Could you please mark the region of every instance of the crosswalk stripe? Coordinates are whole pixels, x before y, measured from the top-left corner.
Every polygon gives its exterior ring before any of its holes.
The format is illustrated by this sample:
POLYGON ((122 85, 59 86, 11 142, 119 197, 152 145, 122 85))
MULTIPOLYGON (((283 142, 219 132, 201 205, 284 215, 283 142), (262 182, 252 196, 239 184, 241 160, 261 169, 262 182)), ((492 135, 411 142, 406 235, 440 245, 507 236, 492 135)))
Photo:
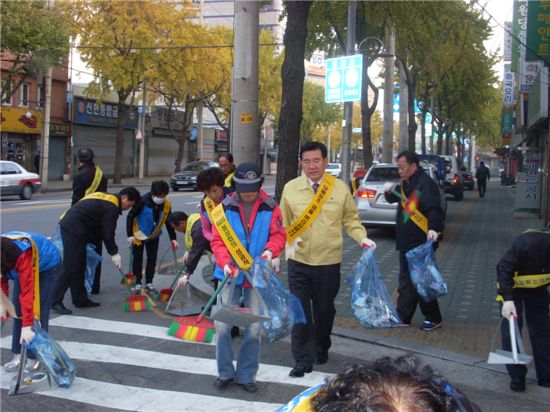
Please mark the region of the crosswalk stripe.
MULTIPOLYGON (((98 381, 77 377, 69 389, 60 388, 52 386, 51 390, 40 392, 41 395, 58 398, 121 410, 152 412, 180 411, 207 412, 214 411, 233 411, 246 412, 275 410, 280 404, 233 399, 183 392, 170 391, 123 385, 98 381)), ((8 389, 12 374, 3 373, 1 377, 3 389, 8 389)))

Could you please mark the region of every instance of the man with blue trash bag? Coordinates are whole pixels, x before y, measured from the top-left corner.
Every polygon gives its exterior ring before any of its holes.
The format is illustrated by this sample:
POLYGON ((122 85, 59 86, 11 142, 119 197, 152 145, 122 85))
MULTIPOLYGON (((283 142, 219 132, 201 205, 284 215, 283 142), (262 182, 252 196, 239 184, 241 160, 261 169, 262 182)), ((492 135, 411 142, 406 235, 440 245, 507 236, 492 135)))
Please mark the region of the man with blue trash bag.
POLYGON ((437 299, 427 302, 422 299, 415 288, 410 276, 409 265, 405 254, 412 249, 423 244, 428 240, 433 241, 434 248, 437 248, 437 240, 444 227, 444 215, 441 206, 440 192, 435 181, 426 174, 419 166, 419 157, 414 151, 402 151, 396 158, 399 174, 402 180, 400 184, 389 182, 384 185, 385 198, 390 203, 399 202, 396 217, 396 248, 399 252, 400 270, 398 285, 397 311, 405 326, 410 325, 418 303, 425 319, 419 327, 424 331, 430 331, 440 327, 442 322, 442 318, 437 299))

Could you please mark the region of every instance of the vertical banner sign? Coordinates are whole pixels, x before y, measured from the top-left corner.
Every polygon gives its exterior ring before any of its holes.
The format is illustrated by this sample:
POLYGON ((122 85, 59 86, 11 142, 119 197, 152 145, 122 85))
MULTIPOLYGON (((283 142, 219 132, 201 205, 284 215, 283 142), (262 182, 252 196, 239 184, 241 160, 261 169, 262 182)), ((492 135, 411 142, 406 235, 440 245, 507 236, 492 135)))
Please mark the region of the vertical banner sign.
MULTIPOLYGON (((519 73, 519 91, 522 93, 530 93, 532 89, 534 81, 543 62, 535 61, 530 62, 526 61, 526 56, 527 50, 525 46, 521 44, 520 48, 519 73)), ((528 9, 531 4, 536 4, 536 1, 528 2, 523 5, 520 5, 519 10, 520 17, 519 21, 520 27, 520 38, 523 44, 527 44, 527 25, 528 9)))
POLYGON ((512 61, 512 22, 510 21, 504 23, 505 30, 504 34, 503 57, 503 61, 508 62, 512 61))
POLYGON ((529 47, 526 51, 525 61, 533 61, 542 60, 547 61, 550 56, 550 1, 530 1, 528 8, 527 41, 529 47))
POLYGON ((517 73, 518 73, 519 69, 519 65, 521 45, 517 39, 521 39, 523 42, 522 35, 522 30, 525 31, 526 27, 527 4, 527 0, 514 0, 513 14, 512 27, 512 31, 513 37, 512 42, 511 71, 517 73))
POLYGON ((503 90, 503 107, 512 107, 514 104, 514 88, 515 84, 514 79, 515 81, 514 73, 511 72, 511 64, 505 64, 504 67, 503 90))

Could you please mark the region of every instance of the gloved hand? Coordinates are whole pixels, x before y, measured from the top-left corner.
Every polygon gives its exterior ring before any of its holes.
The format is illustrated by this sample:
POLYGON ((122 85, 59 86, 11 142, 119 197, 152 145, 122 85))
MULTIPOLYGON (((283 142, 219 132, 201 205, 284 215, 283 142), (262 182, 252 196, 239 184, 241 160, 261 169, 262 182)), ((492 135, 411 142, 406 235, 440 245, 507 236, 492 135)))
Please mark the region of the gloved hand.
POLYGON ((501 312, 502 316, 508 319, 512 316, 516 319, 517 319, 517 313, 514 301, 505 301, 503 304, 501 312))
POLYGON ((26 327, 22 327, 21 332, 20 344, 24 342, 29 343, 34 339, 35 335, 34 331, 32 330, 31 326, 24 326, 26 327))
POLYGON ((397 183, 395 182, 388 182, 384 184, 383 189, 385 193, 392 192, 390 191, 394 190, 397 185, 397 183))
POLYGON ((373 251, 376 247, 376 243, 368 238, 364 238, 361 242, 361 246, 362 248, 373 249, 373 251))
POLYGON ((278 258, 273 258, 271 262, 272 266, 272 267, 278 275, 280 272, 280 257, 276 257, 278 258))
POLYGON ((261 254, 260 258, 263 259, 267 260, 267 262, 271 267, 272 265, 272 253, 270 250, 266 250, 261 254))
POLYGON ((185 264, 187 261, 189 257, 189 251, 186 251, 183 256, 183 263, 185 264))
POLYGON ((297 237, 292 243, 288 243, 287 245, 286 254, 286 258, 294 259, 296 250, 298 246, 303 240, 299 237, 297 237))
POLYGON ((427 234, 427 239, 431 241, 437 241, 438 237, 438 233, 437 232, 433 230, 429 230, 427 234))
POLYGON ((180 288, 186 285, 189 281, 190 274, 189 273, 185 273, 182 277, 179 278, 177 285, 178 288, 180 288))
POLYGON ((179 246, 177 240, 172 240, 171 243, 171 249, 175 251, 179 248, 179 246))
POLYGON ((121 258, 120 254, 117 253, 117 254, 111 256, 112 261, 115 266, 119 269, 121 269, 122 261, 121 263, 121 258))
POLYGON ((128 246, 130 249, 134 245, 135 237, 133 236, 131 236, 127 238, 128 246))
POLYGON ((230 274, 230 279, 234 278, 237 274, 238 274, 239 270, 233 263, 229 263, 224 266, 224 275, 230 274))

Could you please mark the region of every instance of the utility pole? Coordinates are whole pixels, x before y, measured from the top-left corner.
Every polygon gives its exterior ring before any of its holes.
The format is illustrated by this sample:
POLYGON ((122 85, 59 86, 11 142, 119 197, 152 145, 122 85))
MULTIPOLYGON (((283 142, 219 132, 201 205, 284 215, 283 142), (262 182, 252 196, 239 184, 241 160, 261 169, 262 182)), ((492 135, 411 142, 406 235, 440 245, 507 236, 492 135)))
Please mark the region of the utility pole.
MULTIPOLYGON (((353 102, 344 102, 344 109, 342 127, 343 127, 342 150, 342 155, 341 160, 342 168, 341 179, 348 184, 349 184, 351 173, 350 163, 351 153, 352 123, 353 107, 353 102)), ((356 20, 356 0, 351 0, 348 4, 347 29, 347 35, 346 54, 351 55, 355 53, 355 44, 356 32, 355 28, 356 20)))
POLYGON ((400 81, 399 82, 399 122, 398 151, 400 152, 406 149, 408 141, 408 88, 407 84, 405 71, 403 67, 403 63, 399 62, 398 66, 399 66, 400 81))
POLYGON ((143 88, 142 103, 140 123, 141 135, 141 139, 139 139, 139 168, 138 166, 139 172, 138 179, 141 181, 144 177, 145 153, 145 129, 146 107, 146 102, 147 82, 145 79, 143 82, 143 88))
POLYGON ((244 162, 252 162, 259 165, 260 155, 260 140, 258 118, 258 75, 259 53, 259 1, 243 1, 235 0, 234 5, 234 46, 233 87, 231 111, 231 130, 230 137, 234 160, 237 165, 244 162))
POLYGON ((385 47, 388 54, 393 55, 392 57, 385 57, 384 91, 384 110, 383 117, 382 162, 391 163, 393 155, 393 100, 394 78, 394 66, 395 46, 395 34, 392 28, 388 27, 386 28, 385 47))
POLYGON ((42 189, 48 189, 48 178, 49 156, 49 142, 50 124, 51 102, 52 67, 48 67, 46 73, 44 82, 45 98, 43 117, 43 129, 41 145, 41 149, 40 176, 42 187, 42 189))
MULTIPOLYGON (((197 114, 198 128, 197 132, 198 150, 198 157, 200 160, 204 160, 204 145, 203 122, 203 113, 204 105, 201 99, 197 104, 197 114)), ((204 0, 200 0, 200 24, 202 27, 204 20, 204 0)))

